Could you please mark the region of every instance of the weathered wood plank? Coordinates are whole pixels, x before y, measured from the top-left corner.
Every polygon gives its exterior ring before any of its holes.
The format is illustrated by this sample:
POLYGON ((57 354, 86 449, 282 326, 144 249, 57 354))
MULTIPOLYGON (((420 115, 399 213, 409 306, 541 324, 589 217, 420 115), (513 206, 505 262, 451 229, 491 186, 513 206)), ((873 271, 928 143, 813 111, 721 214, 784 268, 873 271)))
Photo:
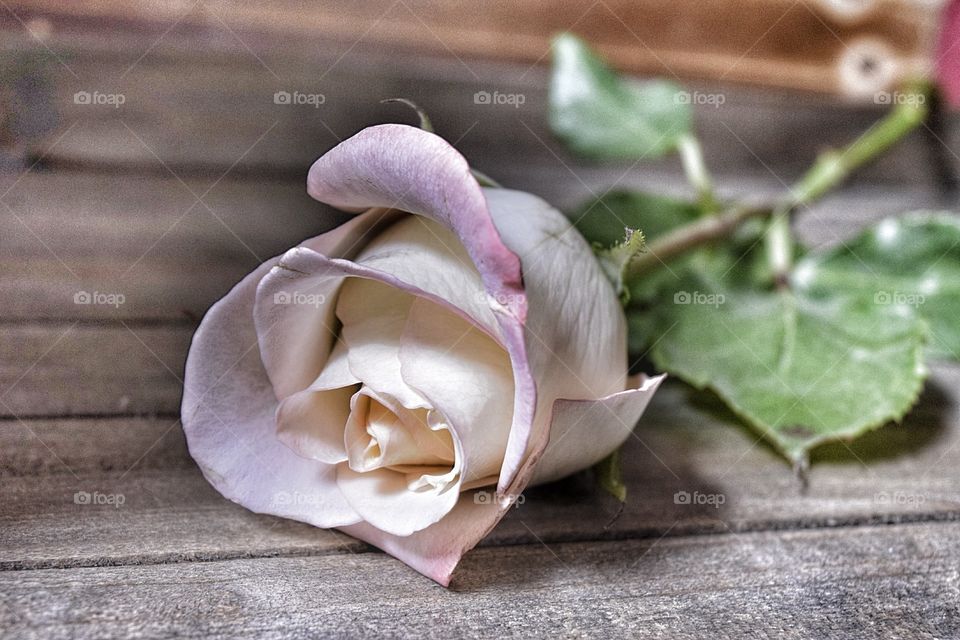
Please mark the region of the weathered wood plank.
POLYGON ((81 569, 4 572, 0 576, 0 627, 21 638, 170 637, 388 636, 392 637, 535 636, 687 638, 704 637, 850 638, 855 637, 954 637, 960 633, 960 583, 955 562, 960 543, 960 528, 954 525, 929 524, 814 531, 707 536, 607 543, 537 544, 478 550, 467 558, 448 592, 381 553, 81 569))
MULTIPOLYGON (((232 176, 215 183, 217 177, 187 179, 183 185, 176 178, 65 173, 52 173, 0 178, 0 214, 4 230, 0 260, 0 319, 189 319, 198 320, 209 306, 262 260, 330 227, 339 215, 306 196, 303 180, 277 181, 241 179, 232 176), (88 304, 75 304, 75 295, 102 294, 88 304)), ((612 188, 638 188, 681 195, 686 190, 675 174, 651 171, 624 172, 623 168, 592 168, 542 164, 526 166, 503 166, 494 174, 507 185, 539 194, 562 209, 572 210, 592 194, 601 194, 612 188)), ((837 241, 873 219, 938 203, 933 189, 884 187, 848 188, 799 216, 800 233, 812 243, 837 241)), ((720 185, 726 197, 769 198, 785 187, 770 174, 758 179, 743 178, 720 185)))
POLYGON ((103 48, 104 33, 110 33, 110 43, 140 53, 148 42, 159 48, 192 51, 214 49, 240 56, 263 57, 281 50, 290 55, 313 53, 318 46, 352 47, 360 43, 396 52, 437 54, 456 59, 482 57, 539 63, 548 51, 550 38, 558 31, 575 30, 598 43, 616 62, 629 68, 673 76, 695 76, 816 90, 859 94, 884 89, 930 59, 940 2, 894 1, 854 6, 830 0, 798 5, 787 0, 739 0, 735 3, 655 0, 610 0, 585 7, 560 1, 483 2, 475 4, 432 1, 382 3, 375 1, 310 5, 282 1, 262 2, 254 6, 171 2, 132 3, 89 0, 64 4, 49 0, 11 0, 1 24, 16 34, 26 29, 56 46, 56 41, 86 39, 90 48, 103 48), (875 43, 868 50, 873 69, 860 70, 858 53, 863 42, 875 43))
POLYGON ((192 326, 161 326, 126 324, 105 327, 72 322, 65 323, 4 326, 0 349, 0 416, 50 416, 94 414, 173 414, 178 413, 184 362, 192 332, 192 326))
POLYGON ((0 211, 4 229, 0 294, 5 302, 0 318, 150 318, 197 319, 241 277, 266 259, 330 227, 336 214, 305 195, 305 181, 285 182, 202 179, 179 180, 168 175, 162 178, 77 174, 26 175, 17 182, 10 178, 0 211), (75 297, 86 292, 89 304, 77 304, 75 297))
MULTIPOLYGON (((889 522, 958 520, 960 511, 960 406, 946 391, 960 386, 960 368, 941 368, 918 409, 900 426, 889 426, 854 443, 821 448, 815 456, 808 490, 804 492, 784 461, 711 402, 683 403, 687 390, 679 384, 669 385, 660 392, 625 449, 625 475, 631 498, 618 518, 616 503, 597 490, 588 474, 526 492, 524 500, 486 540, 485 545, 642 537, 696 533, 806 528, 889 522)), ((6 421, 0 429, 0 539, 0 568, 84 566, 247 556, 342 553, 345 538, 330 537, 307 526, 250 513, 218 496, 207 484, 188 457, 179 425, 173 417, 152 419, 114 418, 6 421), (76 505, 75 492, 122 495, 123 505, 76 505)))
POLYGON ((222 498, 206 482, 195 468, 139 469, 109 473, 78 472, 45 476, 2 478, 2 495, 9 501, 0 514, 0 571, 11 569, 157 563, 247 557, 291 556, 324 553, 349 553, 364 549, 364 545, 342 534, 275 517, 254 514, 222 498))
MULTIPOLYGON (((50 166, 113 167, 158 172, 164 163, 182 173, 197 171, 219 173, 232 166, 236 172, 300 176, 317 156, 364 127, 385 122, 413 122, 412 114, 400 105, 380 104, 383 99, 406 96, 425 107, 439 131, 487 173, 495 173, 499 165, 542 163, 560 170, 555 154, 571 165, 575 160, 553 140, 546 125, 547 68, 475 60, 439 59, 380 50, 359 55, 346 45, 326 49, 313 44, 309 56, 284 57, 279 46, 263 56, 200 54, 185 56, 166 50, 163 40, 144 57, 142 42, 134 51, 91 52, 83 48, 23 42, 25 84, 48 86, 57 125, 42 139, 24 140, 29 151, 50 166), (277 92, 317 97, 313 104, 276 104, 277 92), (512 104, 487 104, 474 99, 478 91, 509 96, 512 104), (55 47, 57 59, 46 47, 55 47)), ((822 148, 844 144, 862 134, 889 106, 871 103, 854 105, 841 100, 737 88, 725 83, 693 83, 689 88, 708 164, 720 175, 765 174, 765 165, 790 178, 805 169, 822 148)), ((873 179, 930 184, 924 136, 916 135, 863 174, 873 179)), ((957 144, 957 118, 947 118, 948 131, 938 134, 952 146, 957 144)), ((656 165, 678 168, 675 158, 656 165)))

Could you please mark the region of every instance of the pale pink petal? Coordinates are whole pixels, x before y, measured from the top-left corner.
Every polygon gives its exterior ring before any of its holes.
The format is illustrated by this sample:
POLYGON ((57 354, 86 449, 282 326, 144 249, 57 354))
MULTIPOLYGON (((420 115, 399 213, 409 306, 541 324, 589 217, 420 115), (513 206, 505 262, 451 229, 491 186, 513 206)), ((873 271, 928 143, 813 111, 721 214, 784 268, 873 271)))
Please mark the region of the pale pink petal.
POLYGON ((551 422, 549 442, 536 465, 532 483, 537 484, 557 480, 598 462, 618 448, 628 439, 654 393, 666 376, 642 377, 636 381, 636 387, 595 400, 577 400, 559 399, 554 402, 551 422))
POLYGON ((502 242, 491 220, 483 194, 466 161, 451 145, 438 136, 407 125, 385 124, 367 128, 337 146, 315 162, 308 173, 308 193, 319 201, 347 210, 364 210, 371 207, 397 209, 425 216, 439 222, 454 232, 466 249, 491 292, 498 298, 507 301, 504 305, 515 318, 522 321, 526 313, 519 259, 502 242))
POLYGON ((500 480, 501 488, 511 484, 526 453, 537 401, 537 388, 528 366, 523 327, 528 313, 518 255, 507 247, 492 219, 485 194, 472 175, 465 159, 448 143, 436 135, 405 125, 388 124, 368 128, 340 144, 315 162, 308 175, 308 192, 316 199, 341 209, 361 211, 369 207, 393 208, 424 216, 445 226, 457 237, 479 272, 487 293, 487 303, 496 316, 502 342, 509 352, 514 372, 514 417, 508 461, 500 480))
POLYGON ((186 366, 182 420, 190 451, 206 478, 221 494, 253 511, 291 518, 322 527, 335 527, 359 521, 359 516, 350 508, 335 486, 335 467, 298 456, 276 438, 274 418, 277 402, 259 356, 253 321, 255 286, 276 261, 271 260, 249 275, 209 310, 194 336, 186 366))
POLYGON ((530 194, 506 189, 484 189, 489 209, 499 232, 507 246, 521 258, 530 310, 525 325, 525 350, 537 387, 536 419, 530 432, 512 432, 498 487, 503 494, 518 494, 529 479, 534 463, 547 443, 553 402, 558 398, 594 399, 626 389, 626 322, 617 297, 586 242, 565 217, 541 199, 530 194))
POLYGON ((444 586, 448 586, 453 572, 463 555, 492 530, 510 507, 506 504, 500 504, 496 501, 479 503, 474 500, 472 491, 461 495, 460 499, 451 511, 435 524, 405 537, 394 536, 364 522, 340 528, 346 533, 381 549, 444 586))
MULTIPOLYGON (((366 523, 362 523, 340 528, 345 532, 382 549, 444 586, 448 586, 453 572, 463 555, 477 544, 499 521, 510 507, 508 500, 476 501, 474 492, 466 492, 449 514, 437 523, 406 537, 393 536, 366 523)), ((592 452, 601 458, 610 453, 628 434, 623 425, 635 425, 664 376, 652 378, 640 378, 638 388, 627 390, 596 400, 556 400, 550 428, 552 433, 568 434, 582 446, 591 447, 589 440, 594 429, 606 431, 605 451, 600 455, 601 447, 593 447, 592 452), (605 427, 611 422, 617 426, 616 430, 605 427)), ((571 466, 578 466, 565 457, 550 453, 549 448, 546 454, 547 474, 554 475, 571 466)), ((520 493, 507 496, 515 499, 520 493)))
POLYGON ((461 481, 468 484, 499 473, 513 416, 513 380, 509 358, 504 349, 486 334, 450 312, 424 299, 417 299, 411 309, 400 347, 401 372, 404 380, 429 400, 430 404, 444 416, 460 444, 465 457, 461 461, 461 481))

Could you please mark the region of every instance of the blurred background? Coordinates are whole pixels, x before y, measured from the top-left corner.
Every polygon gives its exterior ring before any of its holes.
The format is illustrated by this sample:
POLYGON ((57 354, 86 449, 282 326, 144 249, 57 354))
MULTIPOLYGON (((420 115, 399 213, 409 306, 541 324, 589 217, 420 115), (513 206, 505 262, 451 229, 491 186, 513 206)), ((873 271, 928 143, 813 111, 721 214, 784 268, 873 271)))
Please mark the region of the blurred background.
MULTIPOLYGON (((658 191, 684 190, 677 161, 591 166, 569 155, 548 133, 545 115, 550 36, 565 29, 581 35, 621 70, 683 82, 689 86, 707 161, 725 193, 766 195, 789 185, 824 146, 842 144, 864 131, 889 107, 901 82, 930 70, 941 0, 639 0, 468 2, 457 0, 414 0, 330 2, 183 0, 124 1, 116 0, 1 0, 0 5, 0 194, 4 269, 0 279, 6 317, 197 317, 250 268, 330 223, 302 191, 309 163, 341 140, 374 123, 416 121, 408 108, 380 100, 402 96, 416 101, 429 113, 437 130, 468 157, 472 164, 506 185, 531 191, 568 210, 599 188, 654 185, 658 191), (117 310, 75 306, 69 294, 78 290, 127 290, 126 303, 117 310), (31 298, 13 294, 35 280, 31 298), (192 282, 189 292, 169 283, 192 282)), ((861 184, 874 185, 868 199, 890 205, 870 217, 929 204, 943 175, 954 172, 956 127, 935 117, 928 126, 860 175, 861 184)), ((829 221, 806 220, 813 233, 829 221)))

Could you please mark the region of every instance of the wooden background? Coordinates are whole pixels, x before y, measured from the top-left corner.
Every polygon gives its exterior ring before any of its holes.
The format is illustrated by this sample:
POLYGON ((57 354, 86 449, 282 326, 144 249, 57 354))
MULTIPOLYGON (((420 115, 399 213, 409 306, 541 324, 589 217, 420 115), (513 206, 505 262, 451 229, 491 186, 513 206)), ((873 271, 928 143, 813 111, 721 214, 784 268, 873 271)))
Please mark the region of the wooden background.
MULTIPOLYGON (((675 161, 598 166, 579 163, 551 140, 544 123, 547 33, 576 21, 581 7, 542 11, 539 3, 330 3, 315 7, 278 1, 247 6, 221 2, 0 2, 0 105, 0 636, 17 638, 161 636, 279 637, 286 635, 697 637, 960 637, 960 367, 937 365, 921 403, 902 425, 816 451, 806 492, 783 461, 713 401, 672 382, 659 393, 626 450, 630 502, 621 516, 585 475, 533 491, 462 565, 449 592, 374 549, 339 534, 248 512, 223 499, 207 485, 188 456, 178 418, 183 363, 192 331, 207 307, 256 264, 332 224, 337 216, 304 195, 304 176, 311 160, 369 123, 411 120, 409 112, 378 100, 405 95, 426 107, 437 126, 479 168, 511 187, 532 191, 566 209, 615 185, 685 193, 675 161), (521 107, 474 104, 479 90, 523 94, 521 107), (274 104, 277 90, 324 95, 319 107, 274 104), (720 508, 677 504, 673 496, 682 491, 724 496, 720 508), (123 295, 119 306, 74 303, 78 292, 123 295), (123 497, 121 506, 76 504, 77 491, 123 497), (124 97, 121 105, 77 103, 77 92, 124 97)), ((873 101, 735 86, 730 81, 775 82, 741 72, 737 57, 760 69, 789 45, 780 29, 799 10, 831 26, 806 40, 834 44, 917 21, 920 13, 889 14, 891 3, 877 3, 883 19, 842 21, 816 3, 758 2, 738 34, 692 69, 665 55, 671 31, 641 47, 647 16, 665 15, 669 4, 609 2, 595 3, 577 28, 603 36, 607 49, 633 68, 653 70, 644 56, 656 52, 704 95, 723 96, 723 104, 696 108, 708 159, 726 196, 767 197, 794 179, 820 148, 853 138, 883 112, 873 101), (609 24, 629 25, 638 38, 608 34, 609 24)), ((799 216, 799 232, 811 245, 836 244, 872 220, 918 207, 957 207, 942 178, 956 170, 957 126, 952 118, 941 128, 925 128, 841 191, 799 216)), ((828 91, 837 56, 819 58, 796 43, 796 59, 821 70, 811 88, 828 91)), ((695 18, 718 8, 710 3, 674 3, 695 18)), ((923 57, 921 41, 904 38, 903 58, 923 57)))

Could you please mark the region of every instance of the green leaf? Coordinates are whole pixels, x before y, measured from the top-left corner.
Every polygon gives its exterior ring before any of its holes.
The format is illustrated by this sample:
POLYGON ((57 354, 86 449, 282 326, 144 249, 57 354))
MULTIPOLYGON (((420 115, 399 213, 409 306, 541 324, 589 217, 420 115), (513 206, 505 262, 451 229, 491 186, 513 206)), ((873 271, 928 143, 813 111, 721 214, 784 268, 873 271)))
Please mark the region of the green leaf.
POLYGON ((794 287, 813 297, 819 297, 840 288, 867 303, 871 302, 907 316, 918 316, 926 320, 930 327, 929 352, 936 357, 960 359, 960 222, 954 214, 918 212, 903 217, 884 220, 858 237, 827 253, 809 256, 798 263, 794 278, 794 287))
POLYGON ((608 456, 594 465, 593 469, 598 483, 602 488, 613 496, 621 503, 626 502, 627 492, 627 488, 622 479, 622 474, 620 458, 620 449, 617 449, 608 456))
POLYGON ((656 366, 681 378, 696 387, 712 389, 736 413, 757 430, 798 467, 803 467, 809 449, 827 441, 853 437, 892 420, 899 420, 916 401, 927 373, 922 358, 927 326, 922 321, 848 295, 843 289, 824 287, 817 297, 735 284, 750 282, 749 265, 740 265, 725 277, 710 282, 691 274, 678 284, 671 298, 662 299, 656 309, 658 338, 651 351, 656 366))
POLYGON ((636 82, 619 77, 576 36, 566 33, 556 36, 552 43, 553 65, 549 96, 549 121, 552 131, 576 153, 596 159, 631 158, 657 158, 675 149, 679 138, 690 131, 692 118, 690 108, 680 87, 665 81, 636 82))

